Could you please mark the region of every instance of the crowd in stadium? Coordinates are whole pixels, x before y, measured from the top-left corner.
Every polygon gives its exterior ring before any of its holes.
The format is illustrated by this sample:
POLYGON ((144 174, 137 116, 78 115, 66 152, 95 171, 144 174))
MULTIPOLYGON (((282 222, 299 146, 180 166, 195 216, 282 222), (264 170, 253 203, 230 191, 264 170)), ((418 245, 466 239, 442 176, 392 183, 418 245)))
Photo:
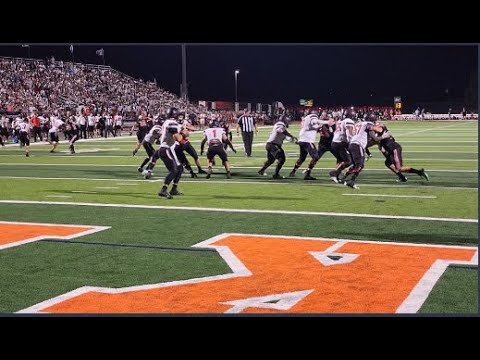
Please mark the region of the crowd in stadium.
POLYGON ((142 146, 147 155, 137 170, 147 179, 151 177, 157 160, 161 159, 169 172, 159 195, 169 198, 180 193, 177 188, 184 167, 194 177, 201 173, 211 178, 215 155, 220 157, 225 168, 227 178, 231 178, 227 152, 227 146, 233 150, 231 126, 235 126, 238 134, 242 134, 245 156, 250 157, 253 133, 258 131, 257 124, 270 122, 274 126, 266 144, 267 159, 257 175, 265 177, 267 168, 278 161, 272 178, 279 179, 284 177, 280 173, 286 159, 282 146, 285 139, 297 143, 300 148, 300 155, 289 175, 293 177, 309 155, 311 159, 303 172, 305 180, 316 180, 310 173, 324 153, 330 151, 337 160, 336 167, 330 173, 330 180, 356 188, 355 180, 360 174, 369 155, 368 146, 377 145, 385 157, 385 165, 403 181, 408 181, 403 172, 414 173, 428 180, 428 176, 423 169, 418 170, 403 165, 400 145, 381 121, 392 118, 395 114, 393 107, 336 107, 303 111, 278 109, 272 114, 259 113, 248 111, 238 112, 223 110, 214 111, 192 104, 161 88, 157 84, 134 79, 111 68, 53 61, 10 59, 0 59, 0 145, 4 144, 11 136, 23 146, 29 157, 30 136, 36 141, 46 140, 52 145, 51 152, 55 152, 59 142, 59 134, 63 132, 71 153, 75 154, 75 142, 79 139, 98 137, 120 136, 125 130, 131 135, 135 130, 138 142, 133 151, 134 157, 142 146), (201 147, 201 156, 207 144, 208 170, 202 170, 197 152, 189 142, 189 133, 194 130, 204 130, 204 137, 201 147), (289 123, 297 118, 301 119, 301 130, 297 137, 287 130, 289 123), (184 153, 192 157, 198 169, 196 174, 184 153), (125 129, 125 118, 134 120, 134 125, 125 129), (315 143, 317 133, 321 134, 318 148, 315 143), (174 186, 168 193, 167 188, 172 181, 174 186))

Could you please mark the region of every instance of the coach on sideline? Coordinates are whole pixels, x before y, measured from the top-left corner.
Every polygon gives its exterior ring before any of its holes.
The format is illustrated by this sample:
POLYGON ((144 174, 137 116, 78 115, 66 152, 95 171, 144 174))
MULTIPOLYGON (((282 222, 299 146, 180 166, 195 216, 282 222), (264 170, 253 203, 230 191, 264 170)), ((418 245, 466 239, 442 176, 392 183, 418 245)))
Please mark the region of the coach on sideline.
POLYGON ((258 129, 255 118, 250 111, 244 111, 244 114, 238 118, 237 129, 237 136, 241 128, 242 132, 242 136, 246 157, 251 157, 252 150, 253 136, 254 129, 256 134, 258 133, 258 129))

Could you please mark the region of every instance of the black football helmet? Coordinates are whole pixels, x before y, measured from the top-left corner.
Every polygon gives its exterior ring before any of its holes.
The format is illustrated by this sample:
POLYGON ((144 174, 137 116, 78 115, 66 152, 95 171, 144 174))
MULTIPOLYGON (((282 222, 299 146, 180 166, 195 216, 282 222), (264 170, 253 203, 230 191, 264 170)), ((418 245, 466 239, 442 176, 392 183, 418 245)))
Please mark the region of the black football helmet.
POLYGON ((221 127, 218 121, 216 120, 212 120, 211 122, 210 120, 209 126, 210 128, 214 128, 221 127))
POLYGON ((375 124, 378 120, 378 118, 376 114, 372 112, 370 112, 366 114, 364 118, 364 121, 371 122, 375 124))
POLYGON ((286 115, 281 115, 278 120, 279 121, 284 123, 287 128, 288 128, 290 120, 290 117, 286 115))
POLYGON ((344 114, 344 118, 348 118, 354 120, 356 119, 357 114, 353 107, 351 107, 346 110, 344 114))
POLYGON ((176 107, 172 107, 168 110, 167 114, 167 118, 172 118, 177 119, 180 113, 178 109, 176 107))

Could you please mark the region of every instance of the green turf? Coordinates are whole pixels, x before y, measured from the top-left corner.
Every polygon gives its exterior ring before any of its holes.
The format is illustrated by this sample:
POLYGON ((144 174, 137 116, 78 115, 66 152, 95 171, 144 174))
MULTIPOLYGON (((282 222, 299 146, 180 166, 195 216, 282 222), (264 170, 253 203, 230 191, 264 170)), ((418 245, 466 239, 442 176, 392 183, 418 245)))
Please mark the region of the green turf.
POLYGON ((468 268, 450 267, 443 275, 432 291, 429 297, 418 313, 429 313, 448 314, 457 313, 478 314, 478 268, 468 268))
MULTIPOLYGON (((236 209, 256 209, 391 215, 474 219, 478 218, 478 148, 477 123, 389 122, 388 126, 403 147, 404 163, 418 168, 425 167, 430 176, 430 183, 414 174, 407 174, 409 182, 398 184, 395 176, 385 168, 381 154, 375 148, 371 149, 374 157, 368 161, 358 180, 360 190, 356 191, 330 182, 327 174, 335 163, 330 153, 324 156, 313 171, 318 181, 304 182, 300 170, 297 178, 278 180, 258 177, 257 172, 266 159, 264 145, 271 128, 262 128, 255 139, 253 158, 244 158, 240 138, 235 135, 233 141, 239 152, 235 155, 229 152, 233 178, 225 181, 223 168, 216 166, 212 179, 183 177, 179 187, 186 195, 172 200, 161 199, 157 196, 165 170, 161 163, 155 168, 153 181, 144 181, 136 169, 144 157, 142 148, 135 158, 131 154, 136 138, 126 137, 90 142, 78 141, 76 155, 67 154, 67 145, 59 145, 60 153, 50 154, 48 145, 32 145, 32 157, 25 158, 24 151, 17 146, 0 147, 0 200, 28 200, 176 206, 236 209), (384 197, 378 195, 425 196, 433 198, 384 197), (374 197, 352 196, 370 194, 374 197), (95 194, 73 192, 90 191, 95 194)), ((246 213, 148 209, 109 208, 42 205, 0 204, 0 220, 112 226, 111 229, 77 239, 90 242, 185 248, 223 232, 271 234, 472 246, 478 243, 478 223, 468 223, 304 215, 250 214, 246 213)), ((228 268, 219 255, 212 252, 194 252, 43 242, 39 242, 0 251, 0 312, 11 313, 84 285, 117 287, 192 278, 228 272, 228 268)), ((420 311, 426 313, 476 313, 478 294, 475 270, 448 269, 420 311)), ((281 173, 287 175, 298 155, 298 145, 286 144, 287 161, 281 173)), ((196 132, 190 139, 198 150, 201 134, 196 132)), ((298 134, 298 124, 290 128, 293 134, 298 134)))

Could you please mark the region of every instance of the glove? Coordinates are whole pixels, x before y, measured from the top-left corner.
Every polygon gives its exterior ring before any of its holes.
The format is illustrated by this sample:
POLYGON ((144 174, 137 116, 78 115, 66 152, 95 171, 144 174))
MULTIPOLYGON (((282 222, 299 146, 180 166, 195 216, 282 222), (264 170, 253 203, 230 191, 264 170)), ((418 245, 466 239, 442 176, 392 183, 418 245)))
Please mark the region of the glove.
POLYGON ((203 156, 204 151, 201 151, 200 154, 200 156, 203 156))
POLYGON ((238 152, 234 149, 232 149, 235 154, 238 152))

